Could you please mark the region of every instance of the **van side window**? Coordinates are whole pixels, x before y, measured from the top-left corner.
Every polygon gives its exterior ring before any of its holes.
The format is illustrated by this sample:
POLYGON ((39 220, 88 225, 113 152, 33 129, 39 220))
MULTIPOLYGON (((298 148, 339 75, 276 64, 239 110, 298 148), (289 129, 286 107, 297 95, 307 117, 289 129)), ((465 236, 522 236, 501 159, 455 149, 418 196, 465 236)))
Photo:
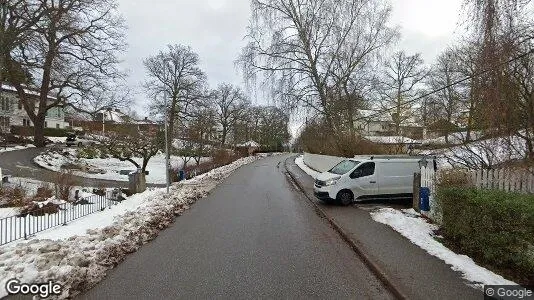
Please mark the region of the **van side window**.
POLYGON ((350 176, 352 178, 358 178, 373 175, 375 171, 375 163, 373 162, 368 162, 361 165, 355 170, 353 172, 350 176))

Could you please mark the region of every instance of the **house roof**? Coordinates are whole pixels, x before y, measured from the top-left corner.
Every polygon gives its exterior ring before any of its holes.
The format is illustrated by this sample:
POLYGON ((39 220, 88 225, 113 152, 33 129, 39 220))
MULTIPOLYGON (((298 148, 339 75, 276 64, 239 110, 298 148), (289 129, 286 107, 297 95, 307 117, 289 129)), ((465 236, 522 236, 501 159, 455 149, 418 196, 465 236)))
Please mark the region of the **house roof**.
POLYGON ((251 140, 252 141, 250 141, 237 145, 237 147, 260 147, 260 144, 256 142, 251 140))
MULTIPOLYGON (((15 87, 11 85, 5 83, 1 83, 0 86, 3 91, 13 92, 16 93, 17 91, 15 87)), ((40 92, 34 89, 33 89, 26 87, 24 89, 25 94, 35 96, 40 96, 40 92)), ((57 97, 56 97, 49 95, 48 94, 48 99, 53 100, 57 100, 57 97)))
POLYGON ((104 109, 97 111, 98 114, 102 114, 105 122, 110 122, 121 123, 125 123, 130 120, 130 117, 124 113, 120 112, 113 109, 104 109))
MULTIPOLYGON (((364 118, 364 121, 371 122, 379 122, 392 123, 394 122, 391 114, 384 111, 376 110, 372 110, 361 109, 357 111, 361 118, 364 118)), ((422 127, 414 115, 413 115, 408 118, 402 121, 400 125, 403 126, 422 127)))

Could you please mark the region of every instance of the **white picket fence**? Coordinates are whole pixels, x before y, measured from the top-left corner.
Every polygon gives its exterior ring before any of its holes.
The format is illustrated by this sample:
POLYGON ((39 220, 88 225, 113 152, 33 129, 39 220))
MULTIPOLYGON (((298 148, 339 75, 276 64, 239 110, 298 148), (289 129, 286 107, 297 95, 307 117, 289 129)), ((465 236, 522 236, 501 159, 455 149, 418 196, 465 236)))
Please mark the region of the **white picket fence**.
POLYGON ((534 193, 534 175, 532 170, 518 169, 497 169, 493 170, 469 170, 472 181, 477 188, 490 189, 496 189, 504 191, 526 193, 534 193))
MULTIPOLYGON (((509 192, 514 192, 534 194, 534 174, 533 170, 519 169, 507 169, 479 170, 467 170, 472 182, 473 186, 479 189, 496 189, 509 192)), ((428 187, 430 191, 429 203, 430 201, 430 211, 427 215, 439 223, 441 220, 441 212, 439 207, 439 203, 435 202, 437 180, 439 180, 440 171, 435 172, 433 167, 421 167, 421 187, 428 187)))
MULTIPOLYGON (((519 169, 506 169, 478 170, 467 170, 474 187, 482 189, 496 189, 509 192, 529 193, 534 194, 534 174, 533 170, 519 169)), ((439 170, 437 175, 432 168, 421 167, 421 186, 428 187, 431 189, 431 193, 435 191, 435 185, 436 177, 439 177, 439 170)))

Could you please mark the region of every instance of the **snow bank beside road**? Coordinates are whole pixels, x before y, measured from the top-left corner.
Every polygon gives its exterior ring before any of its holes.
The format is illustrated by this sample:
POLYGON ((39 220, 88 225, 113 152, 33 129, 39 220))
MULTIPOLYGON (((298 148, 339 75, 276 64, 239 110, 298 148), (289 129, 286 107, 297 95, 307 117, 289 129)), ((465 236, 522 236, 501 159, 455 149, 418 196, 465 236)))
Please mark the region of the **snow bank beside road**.
POLYGON ((295 161, 296 165, 313 178, 315 179, 320 173, 310 168, 304 163, 304 159, 303 156, 300 156, 295 159, 295 161))
POLYGON ((0 147, 0 153, 14 151, 19 150, 23 150, 29 148, 35 148, 35 146, 31 144, 27 144, 29 145, 22 146, 6 147, 7 148, 0 147))
POLYGON ((29 241, 0 248, 0 297, 6 296, 5 283, 9 278, 18 278, 24 283, 41 283, 52 280, 63 285, 63 294, 57 298, 72 297, 90 288, 102 279, 108 270, 120 263, 128 253, 134 252, 144 244, 155 238, 161 230, 169 226, 173 220, 198 199, 206 196, 209 191, 238 168, 257 159, 257 157, 247 157, 171 187, 170 195, 166 195, 164 189, 153 190, 139 195, 133 202, 110 212, 101 212, 108 215, 97 220, 86 218, 57 229, 42 233, 39 238, 46 236, 57 240, 33 239, 29 241), (70 229, 71 225, 80 229, 70 229), (85 235, 78 235, 84 231, 85 235))
POLYGON ((416 212, 412 209, 403 210, 401 211, 390 208, 385 208, 371 213, 372 218, 378 222, 388 225, 415 244, 430 254, 439 258, 449 264, 453 270, 461 272, 464 278, 469 281, 476 287, 482 289, 484 285, 517 285, 514 282, 507 280, 501 276, 479 266, 468 256, 456 254, 435 239, 434 230, 438 229, 437 225, 430 224, 416 212))

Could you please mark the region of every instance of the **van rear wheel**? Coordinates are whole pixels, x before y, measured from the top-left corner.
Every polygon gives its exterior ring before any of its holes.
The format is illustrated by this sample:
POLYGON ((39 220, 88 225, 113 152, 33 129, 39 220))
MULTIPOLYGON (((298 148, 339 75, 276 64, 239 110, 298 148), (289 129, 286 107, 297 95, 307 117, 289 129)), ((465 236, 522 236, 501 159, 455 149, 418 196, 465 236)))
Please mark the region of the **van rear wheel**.
POLYGON ((349 191, 343 190, 338 193, 336 198, 339 203, 344 206, 347 206, 353 203, 353 196, 351 192, 349 191))

